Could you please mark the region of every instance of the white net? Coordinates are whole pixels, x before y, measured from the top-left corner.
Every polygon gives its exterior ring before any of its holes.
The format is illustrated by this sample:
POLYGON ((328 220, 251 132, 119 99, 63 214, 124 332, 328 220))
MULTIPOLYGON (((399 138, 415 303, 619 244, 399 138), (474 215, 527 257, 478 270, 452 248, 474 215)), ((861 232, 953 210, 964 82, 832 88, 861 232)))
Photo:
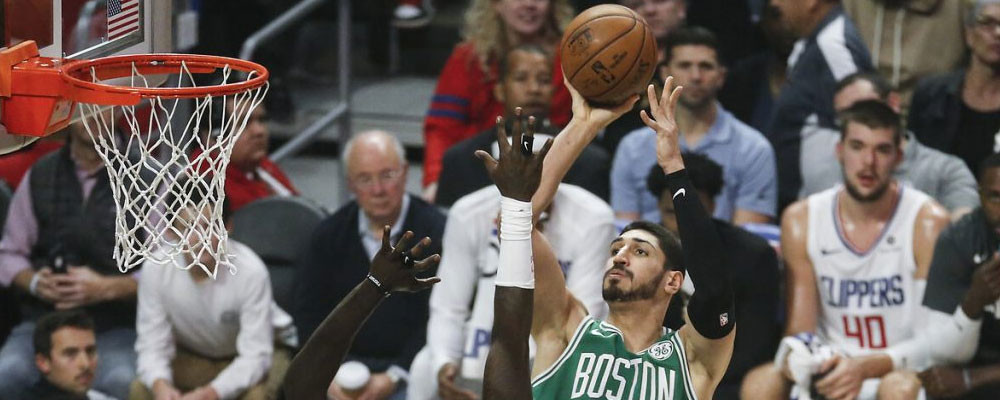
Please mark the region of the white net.
MULTIPOLYGON (((104 106, 80 103, 79 107, 83 124, 106 165, 117 209, 114 258, 122 272, 141 265, 147 260, 184 269, 199 267, 214 278, 220 266, 236 273, 226 247, 228 237, 223 218, 225 173, 234 145, 246 127, 252 112, 263 101, 268 84, 235 94, 194 98, 149 97, 136 106, 104 106), (186 123, 173 119, 186 117, 186 108, 192 109, 186 123)), ((222 71, 222 86, 254 78, 253 72, 247 76, 226 66, 222 71)), ((176 81, 179 88, 197 86, 194 77, 185 63, 176 81)), ((149 81, 133 66, 130 81, 117 86, 147 87, 149 81)))

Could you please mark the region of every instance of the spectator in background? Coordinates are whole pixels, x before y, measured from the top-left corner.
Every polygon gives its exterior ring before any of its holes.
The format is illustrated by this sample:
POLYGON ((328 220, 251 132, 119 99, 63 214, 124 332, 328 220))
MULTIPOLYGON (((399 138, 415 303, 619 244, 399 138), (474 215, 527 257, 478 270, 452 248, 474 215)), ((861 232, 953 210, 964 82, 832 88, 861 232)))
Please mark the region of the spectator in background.
POLYGON ((920 377, 929 396, 935 398, 994 399, 1000 390, 1000 322, 998 318, 997 301, 1000 296, 1000 257, 996 251, 1000 242, 1000 154, 992 154, 985 159, 979 173, 981 206, 943 231, 936 244, 928 278, 923 304, 929 308, 927 327, 939 327, 945 329, 927 341, 934 362, 940 366, 923 372, 920 377), (993 310, 986 312, 987 306, 992 306, 993 310))
MULTIPOLYGON (((212 276, 208 271, 219 272, 216 260, 195 235, 190 235, 187 251, 175 255, 179 259, 160 262, 150 259, 145 262, 138 292, 138 306, 136 351, 138 358, 138 379, 132 383, 129 398, 133 400, 178 398, 183 395, 212 399, 274 399, 291 358, 289 352, 281 347, 275 348, 271 312, 285 313, 273 307, 271 284, 266 266, 250 248, 232 239, 225 246, 238 273, 233 274, 223 271, 212 276), (184 271, 173 265, 196 265, 184 271)), ((210 207, 200 209, 193 204, 202 204, 202 200, 196 191, 190 205, 180 209, 174 228, 181 231, 184 226, 208 222, 210 207)), ((208 248, 218 248, 218 239, 214 237, 208 248)), ((162 252, 157 259, 166 258, 162 252)))
MULTIPOLYGON (((732 270, 732 281, 734 285, 735 301, 740 307, 736 323, 739 327, 736 334, 732 357, 726 373, 715 392, 714 399, 738 399, 742 377, 752 368, 772 359, 780 337, 779 306, 779 274, 777 254, 765 240, 726 221, 714 220, 721 239, 734 260, 741 260, 740 267, 732 270)), ((702 154, 686 153, 683 157, 684 165, 698 196, 707 211, 711 212, 715 205, 713 200, 724 187, 722 167, 702 154)), ((668 188, 666 176, 660 166, 653 166, 648 177, 648 189, 659 199, 660 223, 673 233, 678 233, 672 198, 673 194, 668 188)), ((666 327, 677 330, 683 324, 682 301, 668 311, 666 327)), ((687 298, 692 294, 694 286, 686 279, 681 291, 687 298)))
MULTIPOLYGON (((450 210, 442 246, 448 248, 439 266, 438 275, 442 280, 431 294, 431 311, 427 334, 428 344, 415 361, 412 371, 427 375, 413 380, 421 383, 411 385, 408 398, 412 400, 431 399, 440 394, 443 398, 452 399, 457 391, 481 395, 484 368, 491 341, 494 304, 494 283, 499 258, 499 230, 500 194, 496 186, 489 186, 462 198, 450 210)), ((605 304, 601 295, 601 283, 604 272, 605 247, 616 235, 612 210, 604 201, 579 187, 564 184, 559 186, 549 210, 539 220, 539 229, 546 234, 565 273, 567 286, 576 298, 580 299, 591 314, 598 318, 606 315, 605 304)), ((544 142, 536 137, 535 144, 544 142)))
MULTIPOLYGON (((433 242, 424 254, 438 254, 446 218, 435 207, 405 192, 407 165, 404 160, 402 145, 394 135, 380 131, 358 133, 345 146, 343 154, 349 189, 357 198, 342 207, 318 226, 298 268, 295 305, 293 316, 301 338, 308 338, 330 312, 368 272, 371 260, 379 248, 384 226, 391 226, 391 240, 394 244, 403 232, 413 231, 417 238, 430 237, 433 242)), ((373 372, 365 393, 375 399, 403 399, 408 374, 407 370, 416 354, 425 344, 429 292, 412 296, 388 298, 382 305, 380 312, 372 316, 361 330, 347 357, 362 362, 373 372)), ((331 385, 330 393, 339 398, 345 397, 338 385, 331 385)), ((436 270, 429 270, 426 274, 433 275, 436 270)))
MULTIPOLYGON (((662 60, 662 43, 669 34, 686 23, 688 2, 684 0, 619 0, 620 4, 632 9, 644 17, 656 37, 658 45, 658 60, 662 60)), ((611 123, 601 134, 599 138, 599 143, 610 154, 614 154, 620 142, 625 135, 637 129, 645 127, 639 116, 640 110, 649 108, 649 103, 645 96, 641 96, 633 109, 611 123)), ((662 85, 662 81, 654 75, 650 83, 658 87, 662 85)))
MULTIPOLYGON (((620 4, 637 12, 647 23, 657 41, 661 43, 674 31, 684 25, 686 20, 688 7, 687 0, 619 0, 620 4)), ((659 59, 663 59, 661 53, 659 59)))
MULTIPOLYGON (((521 108, 523 117, 534 116, 536 120, 536 132, 555 135, 559 132, 550 122, 548 116, 553 94, 552 76, 554 66, 549 52, 537 45, 520 45, 507 52, 499 63, 500 79, 493 88, 494 96, 503 103, 505 120, 514 121, 516 108, 521 108)), ((449 207, 460 198, 483 187, 492 186, 492 182, 479 159, 473 155, 476 150, 490 151, 496 142, 496 124, 490 128, 452 146, 444 154, 435 203, 440 206, 449 207)), ((610 169, 610 156, 601 148, 592 144, 587 146, 581 156, 566 175, 564 181, 584 188, 605 200, 609 197, 608 177, 610 169)), ((537 143, 545 143, 541 138, 537 143)))
POLYGON ((135 376, 135 297, 137 285, 135 272, 121 273, 112 255, 115 242, 115 204, 105 165, 94 146, 91 137, 80 123, 71 126, 67 145, 41 159, 28 171, 13 197, 0 246, 0 285, 17 287, 23 322, 14 328, 0 352, 0 393, 17 399, 39 374, 32 366, 31 335, 37 318, 54 309, 86 309, 95 320, 99 355, 103 362, 98 366, 94 388, 117 398, 126 398, 129 385, 135 376))
POLYGON ((766 132, 773 119, 775 101, 786 79, 787 60, 796 39, 782 24, 777 9, 768 5, 761 11, 759 24, 766 46, 762 51, 746 58, 729 68, 725 83, 719 94, 720 103, 742 121, 760 132, 766 132))
MULTIPOLYGON (((665 58, 660 70, 661 77, 673 76, 677 85, 684 86, 677 108, 677 120, 681 134, 681 146, 684 151, 704 154, 724 167, 725 186, 716 199, 715 217, 739 225, 759 222, 766 223, 775 217, 777 192, 774 154, 767 140, 758 132, 739 121, 717 103, 716 96, 723 84, 726 71, 719 58, 718 45, 714 35, 703 28, 694 27, 676 30, 664 44, 665 58)), ((623 139, 615 155, 611 174, 612 204, 617 218, 630 221, 640 219, 659 221, 658 199, 650 193, 647 187, 647 177, 651 167, 656 163, 655 147, 656 133, 647 127, 632 132, 623 139)))
POLYGON ((456 46, 441 72, 424 125, 425 148, 423 176, 424 198, 434 201, 443 155, 448 148, 464 139, 491 128, 503 111, 502 100, 495 97, 494 88, 499 78, 497 69, 499 60, 512 49, 523 44, 537 44, 552 54, 556 54, 551 78, 553 93, 548 115, 553 125, 562 126, 569 122, 571 101, 570 96, 563 83, 563 76, 557 52, 563 29, 573 16, 573 11, 566 0, 545 0, 531 1, 509 0, 473 0, 465 16, 465 25, 463 29, 463 42, 456 46))
POLYGON ((12 153, 0 155, 0 180, 4 181, 12 189, 17 188, 27 171, 42 157, 60 148, 64 145, 66 136, 65 132, 69 129, 55 133, 43 139, 37 140, 25 147, 12 153))
POLYGON ((1000 49, 1000 0, 978 0, 968 11, 965 21, 965 40, 971 51, 968 66, 945 74, 925 79, 915 89, 908 118, 908 127, 913 131, 920 142, 934 148, 957 156, 965 161, 970 170, 976 170, 982 160, 992 153, 1000 152, 1000 49))
MULTIPOLYGON (((293 196, 299 194, 291 181, 279 167, 267 157, 269 143, 268 114, 262 103, 252 112, 242 133, 233 145, 230 161, 226 171, 225 192, 230 207, 229 212, 234 212, 253 201, 270 196, 293 196)), ((233 103, 226 104, 227 112, 232 111, 233 103)))
POLYGON ((797 199, 802 185, 801 164, 808 161, 802 159, 801 144, 803 130, 816 126, 835 129, 835 114, 832 104, 836 83, 848 75, 858 71, 870 71, 874 69, 867 49, 852 21, 846 15, 839 4, 839 0, 771 0, 771 4, 778 9, 782 23, 787 31, 799 38, 789 58, 786 82, 777 99, 774 108, 774 116, 771 126, 764 132, 773 145, 778 165, 778 211, 797 199))
POLYGON ((782 217, 781 247, 786 267, 788 322, 774 364, 766 364, 751 371, 744 380, 743 399, 764 399, 785 398, 792 383, 798 393, 814 391, 827 398, 876 399, 892 394, 896 398, 916 399, 920 388, 913 372, 926 367, 925 348, 918 335, 924 321, 920 303, 933 253, 933 245, 939 233, 948 223, 947 212, 926 194, 902 185, 892 177, 892 171, 902 159, 901 144, 902 129, 898 114, 880 100, 859 101, 841 113, 841 141, 836 148, 843 173, 843 185, 813 195, 790 206, 782 217), (810 350, 813 334, 833 349, 827 356, 810 350))
MULTIPOLYGON (((903 132, 903 159, 892 175, 900 181, 929 195, 944 206, 956 218, 978 206, 976 179, 961 159, 923 145, 913 138, 911 133, 903 132)), ((818 128, 804 136, 802 144, 803 159, 811 162, 803 164, 802 171, 804 182, 802 196, 807 196, 820 192, 836 185, 843 180, 835 149, 840 139, 839 131, 818 128)), ((900 97, 883 77, 875 72, 857 72, 839 81, 834 99, 834 108, 841 113, 859 100, 880 100, 898 112, 900 108, 900 97)))
POLYGON ((859 32, 871 52, 871 58, 879 72, 889 78, 891 85, 901 94, 901 108, 905 117, 913 90, 920 79, 929 75, 946 72, 958 67, 964 61, 965 49, 963 45, 963 19, 967 6, 965 1, 931 0, 843 0, 844 11, 851 17, 859 32))
POLYGON ((94 329, 94 322, 83 310, 60 311, 47 314, 38 319, 37 324, 31 336, 35 355, 34 362, 42 377, 30 388, 24 400, 111 400, 112 398, 91 389, 99 361, 94 329))

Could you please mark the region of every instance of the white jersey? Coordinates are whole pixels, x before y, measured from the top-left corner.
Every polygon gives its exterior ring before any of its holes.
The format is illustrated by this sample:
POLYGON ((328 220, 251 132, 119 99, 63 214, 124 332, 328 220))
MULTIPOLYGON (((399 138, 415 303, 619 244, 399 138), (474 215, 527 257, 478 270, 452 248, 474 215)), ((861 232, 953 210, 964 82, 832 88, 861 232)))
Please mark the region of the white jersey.
POLYGON ((901 185, 896 207, 876 243, 866 252, 862 253, 849 244, 841 229, 837 198, 843 187, 839 185, 808 197, 809 220, 807 251, 814 268, 821 306, 816 332, 830 345, 853 356, 884 350, 915 336, 915 316, 921 303, 922 292, 914 280, 914 274, 917 268, 914 256, 913 238, 916 216, 930 197, 911 187, 901 185))
MULTIPOLYGON (((430 318, 428 324, 428 346, 432 352, 434 377, 443 363, 454 362, 461 366, 461 377, 481 381, 490 344, 493 319, 494 282, 499 261, 498 220, 500 205, 500 193, 493 185, 464 196, 451 208, 442 241, 444 249, 438 271, 441 282, 434 286, 430 301, 430 318)), ((601 292, 604 265, 608 258, 608 248, 616 233, 611 207, 598 197, 576 186, 561 184, 554 197, 548 218, 542 228, 551 245, 565 275, 568 290, 585 305, 590 313, 602 318, 606 311, 601 292)))

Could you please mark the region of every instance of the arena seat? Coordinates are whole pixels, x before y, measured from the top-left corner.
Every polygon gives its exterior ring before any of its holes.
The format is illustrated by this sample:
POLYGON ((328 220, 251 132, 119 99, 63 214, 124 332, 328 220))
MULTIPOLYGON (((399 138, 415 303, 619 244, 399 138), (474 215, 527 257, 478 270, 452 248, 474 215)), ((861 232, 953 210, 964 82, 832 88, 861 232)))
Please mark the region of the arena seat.
POLYGON ((291 309, 292 295, 297 257, 309 242, 312 232, 316 226, 326 215, 324 211, 309 200, 299 197, 285 197, 273 196, 249 203, 234 213, 231 220, 232 238, 247 245, 258 254, 268 267, 272 284, 273 297, 277 304, 287 311, 291 309))

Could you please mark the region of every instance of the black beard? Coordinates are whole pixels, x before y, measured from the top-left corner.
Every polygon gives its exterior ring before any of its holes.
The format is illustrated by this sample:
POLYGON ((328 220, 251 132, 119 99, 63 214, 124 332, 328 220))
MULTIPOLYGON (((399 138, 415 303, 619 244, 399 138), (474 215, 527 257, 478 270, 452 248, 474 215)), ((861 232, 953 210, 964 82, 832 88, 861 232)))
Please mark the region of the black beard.
POLYGON ((603 288, 602 296, 606 302, 631 302, 650 299, 654 297, 656 293, 660 288, 666 272, 666 270, 662 270, 657 277, 627 292, 623 290, 617 285, 611 285, 603 288))
POLYGON ((886 192, 889 186, 889 182, 885 182, 883 185, 876 187, 874 191, 868 195, 863 195, 847 178, 845 173, 843 180, 846 191, 850 197, 859 202, 864 203, 870 203, 879 200, 886 192))

